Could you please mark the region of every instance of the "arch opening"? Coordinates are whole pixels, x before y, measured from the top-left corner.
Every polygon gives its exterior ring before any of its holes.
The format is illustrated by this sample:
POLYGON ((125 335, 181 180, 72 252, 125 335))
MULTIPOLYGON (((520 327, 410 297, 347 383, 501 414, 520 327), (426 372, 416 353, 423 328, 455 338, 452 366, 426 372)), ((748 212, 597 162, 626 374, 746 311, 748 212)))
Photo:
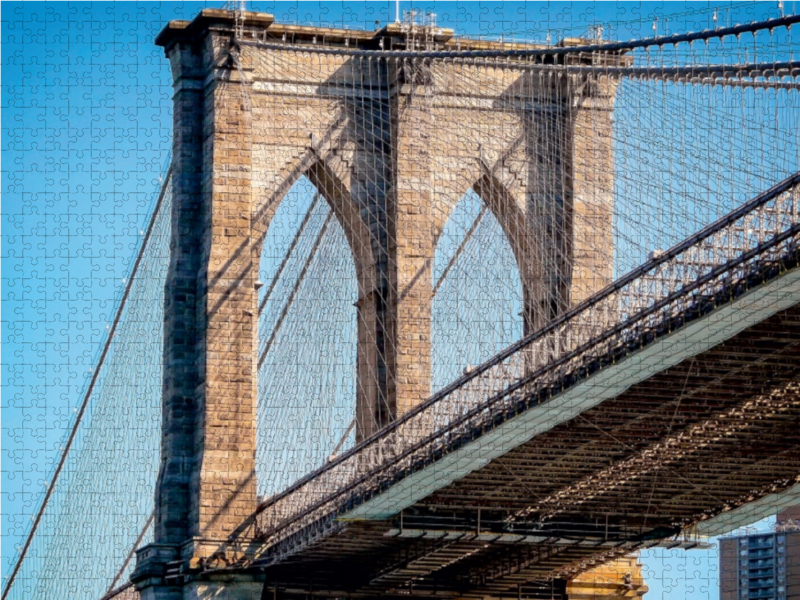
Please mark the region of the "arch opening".
POLYGON ((523 299, 522 280, 516 258, 506 234, 497 218, 474 189, 470 189, 456 205, 439 235, 435 251, 433 271, 432 346, 432 387, 435 391, 460 376, 471 367, 480 364, 523 335, 523 299))
POLYGON ((344 230, 328 201, 305 175, 299 178, 281 200, 269 224, 261 252, 258 326, 259 330, 255 361, 258 378, 256 468, 258 495, 268 496, 283 490, 294 481, 322 465, 335 452, 339 452, 353 443, 354 435, 352 425, 356 409, 357 315, 358 283, 356 264, 344 230))

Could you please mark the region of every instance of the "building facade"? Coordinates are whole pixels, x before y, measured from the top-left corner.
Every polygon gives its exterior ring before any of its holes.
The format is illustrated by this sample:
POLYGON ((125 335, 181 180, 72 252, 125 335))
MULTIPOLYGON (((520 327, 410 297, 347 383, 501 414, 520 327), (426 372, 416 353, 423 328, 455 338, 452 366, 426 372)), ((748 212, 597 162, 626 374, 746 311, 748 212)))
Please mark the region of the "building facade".
POLYGON ((720 600, 791 600, 800 599, 800 530, 795 523, 794 516, 789 514, 794 508, 778 514, 776 530, 771 532, 729 537, 720 540, 720 600))
POLYGON ((638 560, 638 553, 633 555, 619 558, 578 575, 567 583, 567 600, 615 600, 641 598, 645 596, 649 589, 644 579, 642 565, 638 560))

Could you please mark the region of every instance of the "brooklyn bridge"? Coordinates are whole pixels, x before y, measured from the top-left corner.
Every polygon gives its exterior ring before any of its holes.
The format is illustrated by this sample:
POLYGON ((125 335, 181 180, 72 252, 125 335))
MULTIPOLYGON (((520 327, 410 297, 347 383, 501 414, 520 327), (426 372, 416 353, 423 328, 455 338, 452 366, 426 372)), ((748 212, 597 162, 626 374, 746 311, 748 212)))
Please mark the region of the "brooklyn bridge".
POLYGON ((134 262, 66 443, 2 593, 2 598, 282 599, 307 598, 584 598, 597 584, 591 573, 613 572, 603 592, 633 598, 645 592, 634 553, 657 546, 688 547, 799 502, 800 480, 800 98, 797 16, 614 42, 598 33, 541 44, 464 38, 416 13, 372 31, 283 24, 267 13, 204 9, 191 21, 170 21, 155 40, 169 62, 173 79, 173 148, 134 262), (82 552, 94 557, 75 579, 60 576, 82 552))

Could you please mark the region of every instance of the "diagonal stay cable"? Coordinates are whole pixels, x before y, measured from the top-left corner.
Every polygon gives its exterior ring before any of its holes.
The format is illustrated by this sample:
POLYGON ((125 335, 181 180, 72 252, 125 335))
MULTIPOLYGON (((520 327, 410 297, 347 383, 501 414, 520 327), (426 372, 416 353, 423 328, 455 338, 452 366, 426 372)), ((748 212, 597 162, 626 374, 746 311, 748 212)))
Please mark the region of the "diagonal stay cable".
POLYGON ((341 449, 345 443, 350 434, 353 430, 357 422, 355 418, 351 422, 337 444, 329 456, 328 461, 333 460, 338 454, 341 449))
POLYGON ((268 353, 272 346, 294 300, 322 241, 322 240, 333 217, 333 212, 329 211, 325 221, 316 239, 309 255, 300 273, 287 301, 282 310, 278 320, 265 346, 264 350, 260 353, 257 368, 260 369, 268 353))
MULTIPOLYGON (((800 183, 800 171, 768 189, 743 205, 675 245, 662 254, 647 261, 537 331, 511 345, 469 373, 464 375, 380 430, 325 465, 301 478, 288 488, 259 504, 254 514, 258 515, 295 492, 326 472, 330 472, 380 440, 389 436, 448 395, 481 375, 510 356, 552 332, 563 323, 594 306, 607 297, 705 239, 800 183)), ((432 435, 415 442, 384 463, 381 468, 385 469, 398 463, 436 438, 462 425, 478 414, 490 410, 498 402, 524 387, 547 370, 557 367, 586 349, 607 339, 639 320, 655 313, 677 298, 691 293, 709 281, 752 259, 766 249, 773 248, 800 232, 800 224, 796 224, 733 259, 719 265, 707 274, 681 289, 673 292, 651 306, 604 332, 601 336, 577 348, 556 361, 529 374, 453 421, 445 428, 432 435)), ((334 496, 350 492, 359 484, 367 480, 375 471, 371 471, 360 475, 329 496, 287 519, 284 524, 302 518, 334 496)))
POLYGON ((285 254, 283 259, 264 297, 260 303, 258 309, 258 315, 261 315, 283 272, 291 256, 303 234, 310 220, 316 206, 320 198, 319 192, 317 192, 312 203, 303 219, 300 226, 289 247, 285 254))
POLYGON ((465 249, 467 244, 479 226, 488 209, 486 205, 483 204, 479 213, 466 233, 462 241, 445 268, 442 274, 437 281, 432 291, 432 295, 435 296, 443 282, 445 281, 450 271, 458 259, 465 249))
POLYGON ((170 164, 140 247, 120 301, 112 324, 84 396, 55 471, 46 491, 45 495, 33 522, 32 526, 2 594, 0 600, 6 600, 29 549, 53 492, 74 441, 105 361, 109 353, 140 265, 145 253, 168 189, 170 185, 173 168, 170 164))
POLYGON ((151 513, 141 530, 136 540, 132 546, 123 563, 108 588, 103 598, 105 598, 114 592, 116 585, 121 578, 134 555, 136 551, 139 547, 148 529, 153 522, 155 513, 155 508, 151 513))
POLYGON ((112 600, 120 596, 135 585, 130 581, 129 581, 108 592, 99 599, 102 600, 112 600))

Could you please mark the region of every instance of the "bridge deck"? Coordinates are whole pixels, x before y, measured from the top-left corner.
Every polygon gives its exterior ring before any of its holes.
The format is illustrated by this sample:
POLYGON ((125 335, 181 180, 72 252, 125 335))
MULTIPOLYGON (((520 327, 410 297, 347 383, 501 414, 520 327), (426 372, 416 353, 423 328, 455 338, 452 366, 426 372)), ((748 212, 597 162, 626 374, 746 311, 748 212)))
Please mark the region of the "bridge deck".
POLYGON ((364 597, 376 595, 550 597, 563 593, 563 581, 595 565, 724 517, 733 525, 739 507, 794 489, 800 477, 800 293, 800 178, 797 174, 670 250, 444 390, 384 430, 264 504, 231 541, 244 544, 253 533, 261 545, 253 562, 245 561, 232 569, 255 569, 280 593, 364 597))
POLYGON ((293 538, 299 552, 294 554, 285 542, 264 556, 275 561, 267 570, 268 578, 285 589, 365 595, 394 592, 425 596, 449 594, 475 597, 491 594, 499 597, 536 596, 537 588, 549 598, 548 578, 568 575, 591 566, 585 559, 607 559, 653 543, 714 510, 730 508, 795 483, 800 467, 800 387, 796 383, 800 374, 800 305, 795 305, 743 330, 726 341, 638 383, 620 395, 554 427, 425 498, 391 519, 339 521, 329 534, 307 545, 293 538))

